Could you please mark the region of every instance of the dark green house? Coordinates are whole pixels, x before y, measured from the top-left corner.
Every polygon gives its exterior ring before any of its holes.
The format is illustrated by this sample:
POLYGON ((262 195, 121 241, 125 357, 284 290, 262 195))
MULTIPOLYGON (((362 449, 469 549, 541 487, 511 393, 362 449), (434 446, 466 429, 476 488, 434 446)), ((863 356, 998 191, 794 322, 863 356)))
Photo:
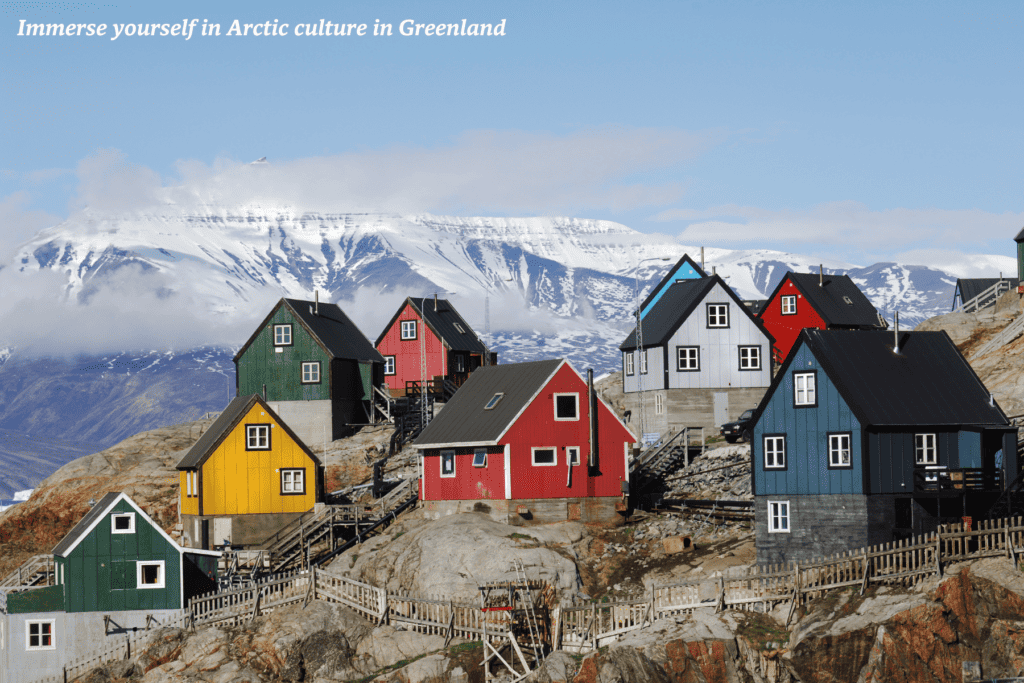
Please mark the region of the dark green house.
POLYGON ((337 305, 303 300, 282 298, 234 357, 238 395, 259 394, 305 443, 314 444, 339 438, 352 432, 352 425, 370 423, 372 415, 372 387, 383 382, 383 359, 371 343, 337 305))

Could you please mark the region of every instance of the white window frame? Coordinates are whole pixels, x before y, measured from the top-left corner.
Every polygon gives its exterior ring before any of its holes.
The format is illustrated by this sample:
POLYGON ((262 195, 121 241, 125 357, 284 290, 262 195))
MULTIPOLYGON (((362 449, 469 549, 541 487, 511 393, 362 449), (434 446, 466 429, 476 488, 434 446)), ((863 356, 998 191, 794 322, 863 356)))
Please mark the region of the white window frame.
MULTIPOLYGON (((25 643, 27 651, 31 651, 52 650, 56 649, 55 619, 34 619, 25 621, 25 632, 26 638, 25 643), (40 626, 44 624, 49 625, 49 645, 31 645, 31 627, 34 625, 40 626)), ((42 628, 37 635, 41 643, 43 637, 42 628)))
POLYGON ((474 451, 472 466, 479 468, 487 468, 487 456, 488 456, 486 448, 476 448, 474 451))
POLYGON ((568 465, 576 466, 581 464, 580 447, 576 446, 570 446, 566 448, 568 465))
POLYGON ((634 353, 631 351, 624 354, 625 364, 625 374, 628 376, 634 376, 635 372, 634 353))
POLYGON ((396 358, 393 354, 389 356, 383 356, 384 360, 384 375, 391 376, 396 374, 396 358))
POLYGON ((442 450, 440 453, 439 463, 440 469, 440 477, 445 478, 452 478, 456 477, 456 465, 455 450, 442 450), (446 473, 445 460, 448 459, 451 465, 450 472, 446 473))
POLYGON ((484 410, 490 410, 494 409, 504 396, 504 392, 498 392, 492 396, 484 407, 484 410))
POLYGON ((453 371, 459 373, 465 372, 465 366, 466 366, 464 354, 458 353, 453 354, 453 371))
POLYGON ((270 436, 271 428, 270 424, 247 424, 245 427, 246 451, 261 450, 271 450, 270 436), (265 430, 264 439, 265 437, 265 445, 259 446, 260 434, 260 430, 265 430))
POLYGON ((729 304, 725 303, 708 303, 706 311, 706 320, 708 329, 723 329, 729 327, 729 304))
POLYGON ((115 513, 111 514, 111 534, 135 534, 135 512, 127 512, 125 513, 115 513), (116 529, 116 520, 119 518, 128 518, 129 522, 129 525, 127 529, 116 529))
POLYGON ((816 372, 800 372, 793 374, 794 406, 814 406, 817 404, 816 391, 816 372))
POLYGON ((786 469, 787 462, 786 445, 786 439, 785 435, 767 435, 763 437, 763 464, 765 470, 782 470, 786 469), (769 450, 769 441, 773 446, 769 450), (771 452, 771 459, 769 459, 769 452, 771 452))
POLYGON ((677 365, 676 370, 679 372, 689 372, 700 371, 700 346, 676 346, 677 365))
POLYGON ((151 561, 136 561, 136 570, 137 580, 136 587, 139 589, 162 589, 166 587, 166 581, 165 560, 153 560, 151 561), (143 584, 143 568, 148 566, 158 566, 158 582, 151 584, 143 584))
POLYGON ((306 492, 305 468, 281 468, 280 473, 281 477, 280 488, 281 495, 304 495, 306 492))
POLYGON ((273 346, 292 346, 292 324, 273 324, 273 346))
POLYGON ((828 464, 829 468, 848 469, 852 467, 852 435, 845 432, 843 433, 834 433, 828 434, 828 464), (842 462, 842 457, 844 450, 846 455, 846 463, 842 462), (843 447, 843 439, 847 440, 845 450, 843 447))
POLYGON ((534 466, 539 466, 543 467, 548 466, 557 466, 558 462, 557 453, 558 455, 558 449, 554 447, 531 447, 531 464, 534 466), (537 462, 536 457, 536 453, 539 451, 550 451, 552 454, 552 462, 537 462))
POLYGON ((555 421, 579 421, 580 417, 580 407, 579 392, 566 392, 564 393, 553 393, 553 403, 554 417, 555 421), (573 398, 575 402, 575 413, 573 417, 559 417, 558 412, 558 398, 568 396, 573 398))
POLYGON ((938 464, 937 434, 933 433, 923 433, 919 434, 915 434, 915 463, 918 465, 934 465, 938 464))
POLYGON ((781 298, 781 315, 795 315, 797 312, 797 299, 796 295, 783 295, 781 298))
POLYGON ((317 361, 310 361, 301 363, 301 384, 318 384, 321 382, 320 375, 320 363, 317 361), (307 370, 316 371, 309 373, 309 379, 307 379, 307 370))
POLYGON ((654 393, 654 411, 656 415, 661 415, 665 413, 665 408, 664 395, 660 393, 654 393))
POLYGON ((761 346, 757 345, 739 345, 739 370, 749 371, 762 369, 761 356, 761 346), (748 352, 746 359, 744 356, 744 351, 748 352))
POLYGON ((417 320, 404 320, 400 322, 400 340, 413 340, 417 339, 417 327, 418 329, 417 320))
POLYGON ((639 358, 640 374, 648 374, 648 349, 643 349, 637 351, 639 358))
POLYGON ((466 332, 464 328, 457 322, 453 322, 453 325, 458 332, 462 334, 466 334, 466 332))
POLYGON ((768 533, 790 533, 792 528, 791 519, 791 509, 789 500, 768 500, 766 508, 768 533))

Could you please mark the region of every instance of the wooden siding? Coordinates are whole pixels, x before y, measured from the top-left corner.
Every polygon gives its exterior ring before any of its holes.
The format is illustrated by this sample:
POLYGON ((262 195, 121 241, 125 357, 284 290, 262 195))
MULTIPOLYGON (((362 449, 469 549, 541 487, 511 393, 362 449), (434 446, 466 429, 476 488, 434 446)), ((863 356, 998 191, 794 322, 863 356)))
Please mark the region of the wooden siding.
POLYGON ((982 445, 981 441, 982 435, 980 432, 969 431, 963 430, 958 435, 958 442, 957 446, 958 452, 958 467, 965 468, 980 468, 983 466, 982 459, 982 445))
POLYGON ((914 491, 915 445, 914 434, 919 433, 936 433, 937 465, 952 468, 959 468, 959 446, 958 431, 947 428, 944 432, 939 428, 923 426, 911 432, 900 431, 895 432, 872 430, 868 431, 867 438, 869 457, 869 493, 905 493, 914 491))
POLYGON ((179 553, 158 530, 149 525, 143 517, 135 513, 135 533, 111 534, 111 514, 136 511, 130 504, 122 499, 74 549, 64 560, 65 611, 72 612, 155 609, 179 609, 181 582, 179 553), (164 588, 140 589, 135 587, 137 561, 164 561, 164 588), (132 588, 118 589, 112 586, 112 574, 120 569, 113 563, 129 563, 127 584, 132 588))
POLYGON ((794 362, 772 396, 755 427, 752 445, 754 493, 758 495, 866 494, 864 487, 864 464, 861 425, 835 386, 805 345, 797 349, 794 362), (817 407, 795 407, 792 374, 806 371, 817 371, 817 407), (850 432, 851 436, 851 468, 833 469, 828 468, 828 433, 850 432), (764 469, 763 436, 786 434, 786 469, 764 469))
POLYGON ((405 388, 405 381, 421 381, 421 341, 419 335, 426 334, 426 343, 427 379, 447 375, 447 354, 441 341, 422 321, 421 317, 410 304, 406 303, 394 323, 381 340, 377 347, 378 352, 383 356, 395 356, 395 375, 384 375, 384 381, 393 392, 403 392, 405 388), (417 338, 412 340, 401 340, 401 322, 410 320, 417 320, 417 338))
MULTIPOLYGON (((263 388, 266 384, 266 401, 280 401, 324 400, 332 398, 330 375, 330 356, 306 330, 286 306, 281 305, 237 362, 238 378, 238 394, 243 396, 253 394, 263 395, 263 388), (275 324, 292 324, 292 345, 275 347, 273 343, 273 329, 275 324), (316 384, 302 384, 301 379, 302 362, 320 362, 320 382, 316 384)), ((349 398, 344 393, 336 398, 349 398)), ((356 398, 361 398, 361 392, 356 398)))
MULTIPOLYGON (((182 470, 179 473, 179 515, 186 514, 199 515, 199 497, 196 495, 190 497, 186 495, 187 490, 187 477, 190 471, 182 470)), ((196 483, 198 489, 198 476, 196 476, 196 483)))
POLYGON ((421 494, 422 500, 474 500, 505 499, 504 484, 505 477, 504 454, 504 446, 487 446, 488 454, 486 468, 473 467, 474 447, 455 448, 455 477, 440 477, 441 466, 440 449, 430 449, 423 452, 423 472, 421 494))
POLYGON ((252 408, 203 464, 200 475, 202 504, 201 515, 223 515, 273 513, 301 513, 311 509, 316 501, 318 474, 315 464, 275 420, 256 403, 252 408), (305 468, 305 495, 281 495, 280 468, 305 468), (270 450, 246 451, 246 424, 271 424, 270 437, 270 450))
POLYGON ((642 308, 641 313, 642 318, 657 302, 677 281, 684 280, 698 279, 702 277, 689 263, 685 262, 673 271, 671 271, 664 277, 673 281, 663 288, 642 308))
POLYGON ((825 322, 798 290, 796 286, 788 278, 778 290, 775 296, 767 302, 759 313, 759 317, 764 323, 767 330, 774 336, 776 348, 780 351, 782 358, 787 357, 796 341, 801 331, 806 328, 826 329, 825 322), (786 315, 781 315, 781 296, 797 296, 797 307, 796 314, 786 315))

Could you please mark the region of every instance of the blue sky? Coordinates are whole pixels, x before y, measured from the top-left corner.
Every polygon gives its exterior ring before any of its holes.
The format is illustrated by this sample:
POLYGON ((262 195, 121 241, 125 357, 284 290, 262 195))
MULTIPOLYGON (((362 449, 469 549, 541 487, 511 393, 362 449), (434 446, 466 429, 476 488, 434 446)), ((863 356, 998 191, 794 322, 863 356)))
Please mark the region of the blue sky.
POLYGON ((203 201, 244 201, 254 192, 309 208, 495 215, 568 215, 617 221, 641 231, 677 235, 684 244, 788 250, 866 264, 884 259, 939 264, 965 254, 1013 254, 1011 239, 1023 225, 1024 81, 1019 46, 1024 8, 1020 3, 586 2, 317 3, 247 2, 157 4, 12 2, 0 3, 3 135, 0 146, 0 253, 85 206, 112 211, 144 205, 158 188, 183 187, 203 201), (29 23, 175 23, 190 18, 222 24, 220 37, 118 37, 18 37, 22 19, 29 23), (231 23, 316 23, 322 18, 341 23, 392 23, 391 37, 225 36, 231 23), (399 36, 399 23, 408 18, 417 23, 505 23, 504 37, 399 36), (215 191, 232 169, 266 155, 275 171, 271 185, 215 191))

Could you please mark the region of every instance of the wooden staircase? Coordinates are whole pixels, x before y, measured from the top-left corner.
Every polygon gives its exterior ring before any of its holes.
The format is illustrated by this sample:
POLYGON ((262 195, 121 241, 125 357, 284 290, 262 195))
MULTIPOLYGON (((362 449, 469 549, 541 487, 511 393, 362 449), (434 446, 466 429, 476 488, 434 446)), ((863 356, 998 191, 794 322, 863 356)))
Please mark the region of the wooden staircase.
POLYGON ((0 589, 25 588, 43 585, 52 585, 55 581, 55 569, 52 555, 39 554, 32 557, 19 567, 0 581, 0 589))
POLYGON ((630 462, 631 497, 636 501, 655 505, 666 491, 665 484, 666 477, 680 468, 689 465, 692 457, 702 454, 706 450, 705 441, 705 431, 703 427, 684 427, 669 438, 659 440, 642 452, 630 462))

